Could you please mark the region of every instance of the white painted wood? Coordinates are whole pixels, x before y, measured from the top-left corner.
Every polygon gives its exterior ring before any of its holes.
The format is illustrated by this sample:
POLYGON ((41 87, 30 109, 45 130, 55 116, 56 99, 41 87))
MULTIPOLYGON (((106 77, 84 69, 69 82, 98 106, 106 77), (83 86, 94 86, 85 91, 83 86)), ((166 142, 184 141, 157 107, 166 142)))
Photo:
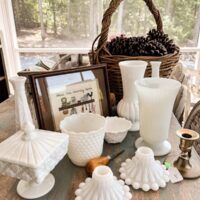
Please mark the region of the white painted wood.
POLYGON ((18 48, 15 50, 21 53, 58 53, 75 54, 86 54, 92 49, 88 48, 18 48))
MULTIPOLYGON (((195 70, 200 70, 200 51, 198 51, 196 57, 195 66, 195 70)), ((198 45, 199 50, 200 48, 200 34, 199 32, 198 45)))
MULTIPOLYGON (((20 53, 67 53, 72 54, 81 53, 85 54, 89 52, 92 49, 90 48, 16 48, 16 52, 17 51, 20 53)), ((199 48, 197 47, 184 47, 180 48, 180 51, 183 52, 200 52, 200 46, 199 48)))
MULTIPOLYGON (((13 76, 16 76, 17 73, 20 69, 20 65, 19 52, 17 51, 16 50, 18 46, 17 45, 16 33, 15 29, 14 18, 12 9, 12 5, 11 0, 0 0, 0 34, 2 45, 1 43, 2 46, 4 57, 6 69, 7 77, 9 78, 13 76)), ((11 86, 9 83, 10 92, 12 93, 13 91, 11 86)))
POLYGON ((200 52, 200 47, 181 47, 180 50, 180 52, 200 52))

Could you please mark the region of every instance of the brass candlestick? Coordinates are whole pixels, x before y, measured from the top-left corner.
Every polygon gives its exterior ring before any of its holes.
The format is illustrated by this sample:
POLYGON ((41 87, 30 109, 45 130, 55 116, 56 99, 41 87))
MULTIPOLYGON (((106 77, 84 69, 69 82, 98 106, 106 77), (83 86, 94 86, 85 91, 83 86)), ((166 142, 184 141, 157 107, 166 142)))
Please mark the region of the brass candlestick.
POLYGON ((199 138, 199 134, 196 132, 192 130, 186 129, 181 129, 177 131, 177 135, 180 139, 180 143, 179 147, 181 151, 181 153, 179 157, 173 162, 174 166, 178 169, 184 178, 193 179, 191 178, 196 178, 200 176, 200 167, 196 160, 192 158, 192 148, 194 141, 195 141, 199 138))

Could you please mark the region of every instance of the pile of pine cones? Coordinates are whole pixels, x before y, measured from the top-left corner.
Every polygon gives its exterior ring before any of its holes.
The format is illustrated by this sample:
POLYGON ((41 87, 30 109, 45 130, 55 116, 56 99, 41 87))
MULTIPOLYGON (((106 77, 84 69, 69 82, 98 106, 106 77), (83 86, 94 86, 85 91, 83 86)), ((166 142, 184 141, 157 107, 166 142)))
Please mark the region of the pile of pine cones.
POLYGON ((173 41, 169 39, 168 35, 155 29, 153 29, 148 32, 147 37, 126 37, 122 35, 113 39, 109 42, 107 44, 107 48, 112 55, 118 55, 137 56, 162 56, 173 53, 179 50, 179 47, 176 46, 173 41))

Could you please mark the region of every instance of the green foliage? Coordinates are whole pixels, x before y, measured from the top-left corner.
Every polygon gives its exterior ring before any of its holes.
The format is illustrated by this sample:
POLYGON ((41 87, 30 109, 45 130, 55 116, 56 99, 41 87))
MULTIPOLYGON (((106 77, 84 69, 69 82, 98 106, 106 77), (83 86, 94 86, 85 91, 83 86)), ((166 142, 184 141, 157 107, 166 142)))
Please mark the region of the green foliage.
MULTIPOLYGON (((91 29, 95 27, 91 27, 91 5, 93 5, 93 12, 98 12, 96 5, 97 1, 101 1, 104 9, 108 8, 110 0, 82 0, 84 1, 76 0, 42 0, 43 23, 45 28, 45 32, 49 34, 54 34, 58 37, 72 39, 77 37, 82 38, 91 38, 91 29)), ((200 8, 200 0, 154 0, 155 4, 160 11, 163 20, 164 30, 167 33, 175 40, 177 44, 182 46, 187 45, 194 45, 194 27, 198 25, 197 13, 200 8)), ((150 13, 143 0, 125 0, 123 10, 123 20, 122 28, 123 32, 130 36, 144 35, 151 29, 156 27, 155 21, 150 13)), ((38 1, 34 0, 12 0, 18 35, 20 31, 27 28, 31 28, 31 29, 40 27, 40 21, 38 1)), ((110 35, 118 33, 117 24, 119 10, 117 10, 112 17, 112 24, 110 28, 110 35)))

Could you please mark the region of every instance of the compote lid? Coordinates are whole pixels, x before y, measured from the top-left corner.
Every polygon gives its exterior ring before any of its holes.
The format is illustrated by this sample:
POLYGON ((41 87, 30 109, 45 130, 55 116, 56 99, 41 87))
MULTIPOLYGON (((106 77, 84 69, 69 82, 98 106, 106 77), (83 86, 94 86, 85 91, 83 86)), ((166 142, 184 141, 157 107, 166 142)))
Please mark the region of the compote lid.
POLYGON ((7 139, 0 143, 0 160, 3 161, 17 164, 33 168, 37 168, 44 163, 46 159, 53 154, 53 152, 57 150, 57 146, 58 147, 63 144, 67 144, 66 146, 66 150, 67 152, 68 141, 68 135, 49 131, 35 129, 32 133, 33 133, 33 137, 28 139, 24 138, 24 131, 19 131, 7 139))

